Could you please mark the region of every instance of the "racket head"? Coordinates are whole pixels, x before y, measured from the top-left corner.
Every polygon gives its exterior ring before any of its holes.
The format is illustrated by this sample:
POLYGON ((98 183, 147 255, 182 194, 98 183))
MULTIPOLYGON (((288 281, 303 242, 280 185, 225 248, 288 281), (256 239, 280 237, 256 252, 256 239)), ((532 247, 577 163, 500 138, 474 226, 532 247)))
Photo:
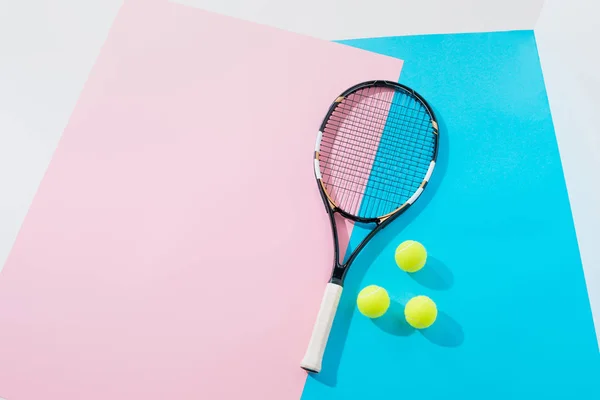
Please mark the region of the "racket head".
POLYGON ((322 197, 329 209, 339 212, 345 217, 358 222, 382 222, 391 216, 400 214, 416 201, 426 186, 432 174, 437 157, 439 136, 437 121, 433 111, 425 99, 409 87, 395 82, 378 80, 359 83, 339 95, 331 105, 319 129, 314 156, 315 174, 322 197))

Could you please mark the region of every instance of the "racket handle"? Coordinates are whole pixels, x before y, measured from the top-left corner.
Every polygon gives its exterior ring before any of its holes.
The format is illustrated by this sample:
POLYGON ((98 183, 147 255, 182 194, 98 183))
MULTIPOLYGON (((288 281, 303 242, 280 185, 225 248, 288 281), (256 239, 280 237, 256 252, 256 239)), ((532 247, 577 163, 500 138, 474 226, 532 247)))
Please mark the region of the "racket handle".
POLYGON ((302 368, 310 372, 318 373, 321 369, 322 360, 325 350, 332 325, 342 293, 342 286, 332 283, 328 283, 324 294, 317 318, 307 350, 301 364, 302 368))

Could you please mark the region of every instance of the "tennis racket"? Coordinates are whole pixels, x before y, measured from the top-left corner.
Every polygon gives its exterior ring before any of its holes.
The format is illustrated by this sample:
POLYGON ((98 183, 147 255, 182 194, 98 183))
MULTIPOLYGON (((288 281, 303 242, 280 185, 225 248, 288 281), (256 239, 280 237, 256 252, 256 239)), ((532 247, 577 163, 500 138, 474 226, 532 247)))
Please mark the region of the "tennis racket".
POLYGON ((320 193, 328 213, 331 224, 335 251, 333 272, 324 294, 306 353, 301 363, 303 369, 316 373, 320 372, 327 342, 342 292, 343 283, 348 270, 359 253, 374 236, 413 204, 425 189, 434 169, 438 148, 438 125, 432 110, 425 100, 413 90, 398 83, 378 80, 360 83, 342 93, 331 105, 320 127, 317 138, 314 156, 314 171, 320 193), (351 221, 375 224, 374 228, 347 258, 346 263, 340 262, 338 237, 335 219, 336 213, 351 221))

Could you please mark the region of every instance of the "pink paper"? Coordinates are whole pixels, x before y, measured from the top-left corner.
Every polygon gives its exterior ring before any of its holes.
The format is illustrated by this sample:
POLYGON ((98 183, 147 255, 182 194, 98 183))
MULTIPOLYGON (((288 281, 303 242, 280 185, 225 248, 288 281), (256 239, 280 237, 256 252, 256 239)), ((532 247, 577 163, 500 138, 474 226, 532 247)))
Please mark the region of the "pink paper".
POLYGON ((333 250, 329 223, 313 177, 312 160, 317 129, 331 101, 350 85, 369 79, 397 80, 402 61, 166 2, 132 2, 124 4, 83 92, 0 277, 0 399, 33 400, 298 399, 307 375, 299 368, 332 265, 333 250))

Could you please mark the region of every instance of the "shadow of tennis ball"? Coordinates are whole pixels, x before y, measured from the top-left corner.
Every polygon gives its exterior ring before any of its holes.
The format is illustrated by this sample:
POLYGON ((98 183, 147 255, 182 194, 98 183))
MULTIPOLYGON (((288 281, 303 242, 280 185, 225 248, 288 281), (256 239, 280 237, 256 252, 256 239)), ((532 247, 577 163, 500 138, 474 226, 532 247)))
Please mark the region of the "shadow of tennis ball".
POLYGON ((414 333, 415 329, 408 324, 404 316, 404 304, 394 299, 392 299, 387 312, 382 316, 371 321, 380 329, 387 333, 397 336, 409 336, 414 333))
POLYGON ((464 333, 460 324, 446 313, 438 310, 438 314, 435 322, 430 327, 418 331, 430 342, 443 347, 459 347, 464 341, 464 333))
POLYGON ((436 258, 431 256, 428 256, 425 266, 421 269, 413 273, 408 274, 411 278, 421 285, 436 290, 446 290, 452 287, 454 280, 452 272, 443 262, 436 258))

